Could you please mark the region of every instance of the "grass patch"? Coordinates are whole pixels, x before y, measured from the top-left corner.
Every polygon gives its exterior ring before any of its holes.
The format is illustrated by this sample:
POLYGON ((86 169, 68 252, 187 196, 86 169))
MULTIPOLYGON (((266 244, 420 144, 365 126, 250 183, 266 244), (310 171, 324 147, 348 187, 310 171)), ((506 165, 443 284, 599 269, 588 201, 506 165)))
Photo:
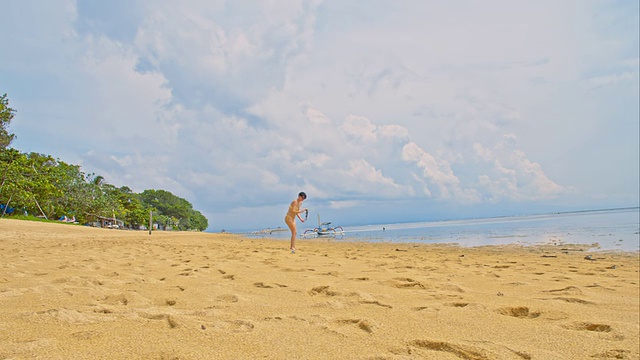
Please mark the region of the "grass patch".
POLYGON ((32 215, 28 215, 16 214, 14 215, 6 215, 1 218, 8 219, 20 220, 29 221, 41 222, 50 223, 54 223, 72 225, 82 225, 78 223, 65 222, 37 217, 32 215))

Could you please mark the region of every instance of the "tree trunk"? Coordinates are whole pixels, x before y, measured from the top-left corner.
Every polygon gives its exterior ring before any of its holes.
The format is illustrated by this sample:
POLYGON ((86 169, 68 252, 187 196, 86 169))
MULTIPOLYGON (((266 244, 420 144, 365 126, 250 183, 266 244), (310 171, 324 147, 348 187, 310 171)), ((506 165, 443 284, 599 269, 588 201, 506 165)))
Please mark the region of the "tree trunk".
POLYGON ((5 205, 4 209, 3 207, 2 215, 0 217, 4 217, 5 213, 6 215, 6 210, 8 209, 10 201, 11 201, 12 197, 12 194, 9 198, 9 199, 5 205))
POLYGON ((34 200, 38 208, 41 212, 41 213, 44 217, 44 218, 48 220, 47 216, 46 215, 40 206, 37 200, 34 195, 34 200))

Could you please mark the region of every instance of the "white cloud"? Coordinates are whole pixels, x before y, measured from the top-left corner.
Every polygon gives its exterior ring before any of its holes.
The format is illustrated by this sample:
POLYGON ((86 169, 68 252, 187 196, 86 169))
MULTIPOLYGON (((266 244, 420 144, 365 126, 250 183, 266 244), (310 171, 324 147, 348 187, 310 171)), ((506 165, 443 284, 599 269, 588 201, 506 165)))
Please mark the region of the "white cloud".
POLYGON ((489 149, 484 147, 479 143, 475 143, 473 146, 475 153, 476 156, 481 160, 487 162, 491 161, 495 156, 493 152, 489 149))
POLYGON ((402 126, 396 125, 382 125, 378 130, 378 132, 382 138, 388 138, 401 141, 406 141, 410 138, 408 129, 402 126))
POLYGON ((635 81, 637 83, 639 73, 636 71, 627 71, 627 72, 612 74, 590 78, 589 81, 590 86, 592 89, 609 86, 615 85, 621 83, 630 83, 635 81))
POLYGON ((362 205, 362 203, 358 201, 330 201, 329 206, 332 209, 337 209, 354 208, 358 207, 362 205))
MULTIPOLYGON (((386 187, 399 188, 401 187, 396 184, 392 178, 384 176, 381 170, 377 169, 373 166, 363 159, 359 159, 350 161, 350 169, 346 172, 350 176, 362 180, 361 185, 366 189, 370 189, 369 184, 379 184, 386 187)), ((368 193, 371 190, 367 190, 368 193)))
POLYGON ((376 142, 376 133, 375 135, 376 126, 373 124, 366 118, 359 116, 354 116, 352 115, 347 118, 345 122, 340 128, 340 130, 344 131, 346 135, 352 138, 357 142, 367 143, 376 142))
MULTIPOLYGON (((439 190, 438 196, 445 199, 453 198, 453 199, 464 202, 477 202, 480 200, 475 190, 471 189, 463 189, 460 185, 460 181, 451 168, 450 164, 445 160, 437 158, 420 148, 417 144, 410 142, 403 147, 402 159, 417 166, 422 171, 422 175, 427 182, 439 190)), ((424 192, 427 193, 432 193, 432 189, 424 192)))
MULTIPOLYGON (((637 4, 604 5, 580 2, 500 2, 492 4, 467 3, 462 12, 456 4, 427 2, 372 4, 364 8, 352 2, 296 1, 278 2, 190 1, 179 5, 169 2, 135 2, 126 17, 121 11, 89 11, 97 4, 68 2, 52 4, 8 3, 6 21, 0 25, 13 55, 0 58, 0 81, 19 111, 14 121, 20 149, 54 154, 104 176, 110 182, 135 189, 164 188, 190 200, 204 212, 244 226, 244 212, 255 208, 262 220, 281 221, 274 209, 304 189, 316 206, 367 211, 372 201, 399 203, 412 200, 424 208, 434 201, 454 208, 477 204, 551 204, 557 199, 599 193, 608 188, 609 199, 637 199, 638 189, 616 179, 638 178, 637 154, 625 155, 628 161, 608 177, 587 177, 593 169, 604 168, 625 149, 638 149, 638 91, 631 89, 638 82, 637 29, 637 4), (594 148, 602 149, 599 156, 582 156, 594 148)), ((376 216, 384 219, 383 209, 376 216)))
POLYGON ((153 136, 156 141, 160 140, 164 143, 174 141, 180 126, 173 117, 168 117, 174 110, 169 107, 172 99, 171 91, 166 85, 166 80, 162 74, 150 72, 142 73, 135 71, 137 57, 130 52, 105 39, 96 42, 90 41, 90 47, 79 65, 85 75, 81 84, 76 85, 85 87, 94 94, 88 97, 89 103, 83 107, 86 111, 82 116, 92 121, 85 128, 86 133, 105 134, 119 138, 153 136), (93 52, 94 48, 106 53, 102 56, 93 52))
POLYGON ((478 176, 479 185, 483 188, 485 198, 492 202, 504 200, 530 201, 553 198, 571 191, 570 189, 557 184, 547 177, 539 164, 529 160, 524 152, 516 148, 517 139, 514 134, 504 134, 502 142, 495 144, 492 149, 484 147, 477 143, 473 146, 479 161, 493 167, 484 167, 487 172, 478 176))

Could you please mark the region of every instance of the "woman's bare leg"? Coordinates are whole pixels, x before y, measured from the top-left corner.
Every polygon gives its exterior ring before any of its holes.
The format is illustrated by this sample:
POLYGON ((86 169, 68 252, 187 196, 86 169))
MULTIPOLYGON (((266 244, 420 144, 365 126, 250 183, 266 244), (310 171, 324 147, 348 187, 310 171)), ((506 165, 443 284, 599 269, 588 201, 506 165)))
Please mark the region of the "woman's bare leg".
POLYGON ((293 223, 287 222, 287 226, 288 226, 291 232, 290 248, 291 250, 295 250, 295 240, 297 235, 297 231, 295 222, 293 223))

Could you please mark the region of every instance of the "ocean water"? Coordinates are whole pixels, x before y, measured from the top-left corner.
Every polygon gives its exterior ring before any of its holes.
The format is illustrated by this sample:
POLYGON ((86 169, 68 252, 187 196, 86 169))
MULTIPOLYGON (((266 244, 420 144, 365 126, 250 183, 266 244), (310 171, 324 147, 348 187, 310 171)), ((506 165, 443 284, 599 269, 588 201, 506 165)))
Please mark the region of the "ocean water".
MULTIPOLYGON (((640 251, 640 208, 627 208, 629 209, 600 210, 521 216, 446 221, 349 226, 335 222, 331 225, 342 225, 344 233, 329 239, 335 241, 360 241, 375 242, 456 244, 467 247, 490 245, 521 244, 519 245, 564 244, 590 245, 592 251, 605 250, 613 250, 631 252, 640 251)), ((289 231, 281 231, 268 234, 252 234, 248 236, 282 239, 289 239, 289 231)), ((299 231, 304 233, 305 227, 299 225, 299 231)))

